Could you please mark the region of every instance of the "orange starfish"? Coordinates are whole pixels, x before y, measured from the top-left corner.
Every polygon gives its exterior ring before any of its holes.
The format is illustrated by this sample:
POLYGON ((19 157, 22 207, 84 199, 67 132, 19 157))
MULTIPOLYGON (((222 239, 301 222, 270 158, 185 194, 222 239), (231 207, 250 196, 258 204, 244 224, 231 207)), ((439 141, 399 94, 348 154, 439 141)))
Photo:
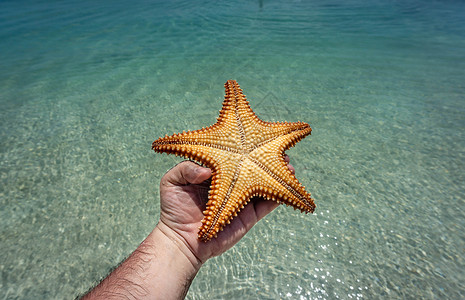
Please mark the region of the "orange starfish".
POLYGON ((315 205, 311 196, 298 181, 288 168, 284 159, 285 151, 292 147, 302 139, 311 133, 311 129, 308 124, 301 122, 290 123, 286 122, 271 123, 260 120, 251 109, 238 83, 233 80, 228 80, 225 84, 226 96, 216 124, 209 127, 163 137, 153 142, 152 149, 158 152, 170 153, 182 156, 198 162, 212 169, 212 178, 207 205, 199 232, 198 238, 205 242, 217 236, 218 232, 224 228, 250 200, 253 196, 259 196, 288 205, 307 213, 314 211, 315 205))

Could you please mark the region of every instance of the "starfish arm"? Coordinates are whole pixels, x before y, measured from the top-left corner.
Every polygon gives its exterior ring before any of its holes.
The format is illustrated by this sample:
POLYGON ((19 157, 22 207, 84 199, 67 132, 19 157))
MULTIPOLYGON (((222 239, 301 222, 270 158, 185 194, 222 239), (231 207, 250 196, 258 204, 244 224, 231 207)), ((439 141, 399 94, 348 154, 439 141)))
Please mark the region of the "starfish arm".
POLYGON ((220 112, 220 119, 227 112, 235 112, 228 117, 236 118, 239 116, 244 120, 251 118, 259 119, 252 110, 249 104, 238 83, 234 80, 228 80, 225 84, 225 100, 223 103, 223 108, 220 112))
POLYGON ((261 185, 266 186, 271 182, 273 186, 272 193, 268 192, 262 195, 277 201, 285 203, 306 212, 314 212, 315 205, 311 196, 300 183, 295 176, 290 172, 284 159, 285 150, 293 146, 299 141, 310 133, 312 129, 308 128, 307 130, 298 131, 294 131, 288 134, 278 137, 256 149, 249 154, 249 159, 257 166, 256 170, 261 174, 260 178, 263 178, 261 185))
POLYGON ((290 145, 284 149, 286 150, 292 147, 296 143, 311 133, 311 127, 306 123, 302 122, 298 122, 288 123, 289 122, 278 123, 263 122, 252 129, 248 131, 254 140, 252 147, 253 150, 284 136, 289 138, 290 136, 293 140, 287 139, 284 140, 290 145))
POLYGON ((302 122, 290 123, 294 125, 293 130, 269 140, 263 143, 258 145, 259 148, 262 145, 267 145, 277 147, 282 153, 284 156, 284 152, 292 147, 297 143, 307 136, 310 135, 312 130, 308 124, 302 122))
POLYGON ((274 157, 270 155, 265 163, 263 159, 256 159, 250 156, 250 160, 256 165, 255 171, 258 179, 254 188, 255 192, 252 196, 258 195, 277 202, 293 206, 294 208, 307 213, 312 213, 316 207, 310 193, 309 194, 288 168, 284 158, 274 157))
POLYGON ((181 156, 195 161, 211 169, 213 174, 218 170, 220 165, 224 164, 225 161, 235 155, 239 156, 224 149, 224 147, 215 147, 211 145, 205 144, 190 143, 174 138, 166 137, 154 141, 151 148, 156 152, 161 153, 174 154, 177 156, 181 156))
POLYGON ((216 236, 219 231, 229 224, 234 215, 237 215, 238 210, 234 210, 233 208, 238 200, 234 198, 233 191, 237 189, 237 180, 240 172, 241 162, 239 159, 236 166, 230 166, 230 168, 222 168, 212 176, 212 183, 205 212, 204 210, 204 217, 202 221, 202 225, 199 229, 198 236, 200 240, 207 241, 216 236))
POLYGON ((216 123, 214 125, 194 131, 189 131, 171 135, 160 138, 153 142, 152 149, 157 152, 166 152, 168 151, 156 151, 161 149, 172 149, 170 153, 175 153, 174 150, 181 149, 182 145, 185 148, 196 148, 193 146, 205 146, 223 150, 235 152, 238 144, 240 140, 239 136, 232 126, 224 125, 216 123))
POLYGON ((260 179, 256 178, 255 166, 248 158, 241 157, 237 162, 233 169, 229 168, 229 172, 224 172, 221 176, 222 180, 219 180, 211 189, 206 209, 204 212, 205 217, 202 221, 202 225, 199 229, 199 240, 207 241, 214 237, 228 224, 230 224, 231 220, 239 213, 254 195, 259 195, 259 190, 253 188, 260 179))
MULTIPOLYGON (((246 148, 262 144, 279 136, 290 133, 297 130, 304 130, 311 127, 307 123, 301 122, 295 122, 291 123, 287 122, 265 122, 258 118, 251 108, 238 83, 232 79, 225 83, 226 93, 225 100, 222 111, 229 111, 228 118, 234 120, 232 110, 234 113, 235 120, 240 130, 241 139, 244 143, 246 148)), ((226 115, 223 117, 220 111, 220 118, 227 118, 226 115)))

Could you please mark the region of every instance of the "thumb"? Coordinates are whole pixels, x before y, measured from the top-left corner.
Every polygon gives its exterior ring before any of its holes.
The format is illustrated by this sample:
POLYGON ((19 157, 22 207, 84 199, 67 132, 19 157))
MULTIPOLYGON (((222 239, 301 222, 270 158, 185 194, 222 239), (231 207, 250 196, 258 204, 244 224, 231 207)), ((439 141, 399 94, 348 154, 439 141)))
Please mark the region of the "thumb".
POLYGON ((161 185, 170 185, 175 186, 193 184, 197 184, 201 183, 211 177, 211 171, 209 168, 205 168, 190 161, 185 161, 178 164, 167 172, 161 179, 161 185))

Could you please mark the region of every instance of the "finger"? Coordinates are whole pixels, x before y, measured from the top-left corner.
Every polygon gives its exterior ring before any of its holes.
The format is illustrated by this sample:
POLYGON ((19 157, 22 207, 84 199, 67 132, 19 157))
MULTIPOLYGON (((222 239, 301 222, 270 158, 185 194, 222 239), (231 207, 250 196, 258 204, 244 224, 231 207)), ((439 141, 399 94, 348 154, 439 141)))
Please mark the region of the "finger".
POLYGON ((290 164, 288 164, 288 167, 292 174, 295 174, 295 168, 290 164))
POLYGON ((275 209, 275 208, 279 206, 279 205, 276 201, 266 200, 262 198, 258 198, 260 199, 257 199, 254 206, 255 206, 255 210, 257 217, 257 221, 258 221, 275 209))
POLYGON ((165 174, 161 180, 162 184, 179 185, 197 184, 201 183, 211 177, 211 171, 209 168, 205 168, 192 162, 188 161, 184 161, 174 167, 165 174))
POLYGON ((284 158, 285 162, 287 163, 288 167, 292 174, 295 174, 295 169, 290 163, 290 157, 286 154, 285 153, 284 158))

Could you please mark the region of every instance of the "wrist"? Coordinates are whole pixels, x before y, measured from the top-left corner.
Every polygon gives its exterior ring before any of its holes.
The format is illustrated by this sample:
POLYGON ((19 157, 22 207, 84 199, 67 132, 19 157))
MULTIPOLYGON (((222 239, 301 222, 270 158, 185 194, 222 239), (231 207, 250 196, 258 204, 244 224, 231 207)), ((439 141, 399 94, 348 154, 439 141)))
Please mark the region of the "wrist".
POLYGON ((165 246, 171 249, 171 253, 175 256, 179 258, 180 261, 188 261, 191 265, 193 269, 196 273, 203 264, 202 260, 197 257, 194 253, 187 241, 180 235, 173 230, 167 225, 164 222, 160 221, 154 229, 151 234, 153 238, 159 244, 161 240, 165 246))
POLYGON ((149 253, 152 258, 147 271, 150 280, 151 295, 155 295, 160 299, 183 299, 186 295, 191 284, 202 264, 175 233, 171 229, 161 222, 160 222, 141 245, 149 253))
POLYGON ((105 299, 114 298, 141 299, 183 299, 186 295, 192 281, 200 268, 202 264, 182 242, 180 238, 176 236, 172 230, 163 226, 167 225, 159 224, 129 257, 90 293, 86 295, 83 299, 105 299))

